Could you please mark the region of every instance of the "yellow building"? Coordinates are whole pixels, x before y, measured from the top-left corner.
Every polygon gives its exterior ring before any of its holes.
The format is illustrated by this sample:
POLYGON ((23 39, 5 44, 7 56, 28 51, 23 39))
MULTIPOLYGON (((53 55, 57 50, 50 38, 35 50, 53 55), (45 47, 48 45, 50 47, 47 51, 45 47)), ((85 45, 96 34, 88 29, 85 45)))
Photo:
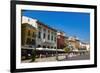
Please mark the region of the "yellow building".
POLYGON ((23 23, 22 25, 21 23, 21 55, 22 59, 21 57, 22 61, 23 59, 27 59, 31 58, 33 48, 34 49, 35 49, 36 43, 36 32, 37 32, 36 28, 31 25, 27 23, 23 23))
POLYGON ((71 44, 69 45, 72 45, 74 49, 79 49, 80 47, 80 41, 77 39, 73 37, 69 39, 68 40, 67 42, 71 44))
POLYGON ((31 25, 27 23, 25 23, 21 25, 21 45, 23 46, 34 47, 36 38, 36 28, 35 28, 31 25))

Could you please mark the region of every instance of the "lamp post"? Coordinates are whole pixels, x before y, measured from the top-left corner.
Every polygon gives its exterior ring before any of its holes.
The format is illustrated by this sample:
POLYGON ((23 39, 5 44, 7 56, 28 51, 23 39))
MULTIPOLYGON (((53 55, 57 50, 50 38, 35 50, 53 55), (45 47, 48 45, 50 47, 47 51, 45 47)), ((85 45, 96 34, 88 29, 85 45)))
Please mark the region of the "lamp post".
POLYGON ((58 57, 57 46, 56 49, 56 59, 58 62, 58 57))
MULTIPOLYGON (((58 60, 58 55, 57 46, 56 49, 56 60, 58 60)), ((58 38, 56 40, 61 38, 59 37, 61 36, 55 36, 58 38)), ((58 45, 60 48, 59 41, 59 39, 58 41, 58 45)), ((56 42, 57 44, 57 41, 56 42)))
POLYGON ((37 34, 35 32, 34 39, 34 49, 32 51, 32 62, 34 62, 36 58, 36 38, 37 34))

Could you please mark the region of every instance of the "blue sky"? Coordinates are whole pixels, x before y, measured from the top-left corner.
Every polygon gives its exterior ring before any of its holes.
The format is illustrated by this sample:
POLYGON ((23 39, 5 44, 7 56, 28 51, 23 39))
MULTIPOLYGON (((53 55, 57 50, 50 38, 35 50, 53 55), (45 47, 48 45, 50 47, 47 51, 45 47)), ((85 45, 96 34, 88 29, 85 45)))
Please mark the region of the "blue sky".
POLYGON ((81 41, 89 42, 90 40, 90 14, 88 13, 84 13, 80 12, 82 13, 74 12, 63 12, 49 11, 44 11, 30 10, 24 10, 26 11, 22 11, 22 15, 37 19, 42 22, 48 25, 57 29, 59 29, 65 32, 66 34, 66 35, 70 36, 74 36, 78 37, 81 41))

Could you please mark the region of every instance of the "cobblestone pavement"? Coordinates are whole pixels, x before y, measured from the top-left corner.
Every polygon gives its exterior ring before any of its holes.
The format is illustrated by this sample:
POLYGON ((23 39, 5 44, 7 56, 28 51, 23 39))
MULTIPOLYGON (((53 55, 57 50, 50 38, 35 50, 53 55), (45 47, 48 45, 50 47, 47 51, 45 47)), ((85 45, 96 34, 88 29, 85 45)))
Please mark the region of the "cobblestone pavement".
POLYGON ((90 59, 90 55, 77 55, 79 56, 69 57, 67 59, 65 58, 60 61, 66 61, 79 60, 86 60, 90 59))
MULTIPOLYGON (((65 55, 63 56, 58 56, 58 61, 65 61, 78 60, 83 60, 90 59, 90 55, 88 54, 86 55, 75 55, 66 57, 65 55)), ((44 62, 53 61, 57 61, 56 58, 56 56, 52 56, 54 57, 41 58, 38 58, 34 61, 37 62, 44 62)), ((30 60, 25 60, 21 62, 23 63, 30 63, 31 62, 31 58, 30 60)))

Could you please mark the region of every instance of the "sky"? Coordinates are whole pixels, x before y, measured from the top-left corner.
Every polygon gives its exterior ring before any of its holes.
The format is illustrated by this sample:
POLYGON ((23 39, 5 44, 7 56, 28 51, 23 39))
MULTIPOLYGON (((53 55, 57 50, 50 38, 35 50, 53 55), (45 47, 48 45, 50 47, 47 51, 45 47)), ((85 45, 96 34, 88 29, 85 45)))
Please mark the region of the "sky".
POLYGON ((32 10, 22 10, 22 16, 25 16, 33 18, 38 20, 44 23, 45 24, 60 30, 66 32, 64 33, 68 36, 75 36, 80 39, 80 40, 84 42, 88 42, 89 44, 90 40, 90 14, 88 13, 84 13, 80 12, 82 13, 76 12, 60 12, 56 11, 58 12, 54 11, 46 11, 32 10))

